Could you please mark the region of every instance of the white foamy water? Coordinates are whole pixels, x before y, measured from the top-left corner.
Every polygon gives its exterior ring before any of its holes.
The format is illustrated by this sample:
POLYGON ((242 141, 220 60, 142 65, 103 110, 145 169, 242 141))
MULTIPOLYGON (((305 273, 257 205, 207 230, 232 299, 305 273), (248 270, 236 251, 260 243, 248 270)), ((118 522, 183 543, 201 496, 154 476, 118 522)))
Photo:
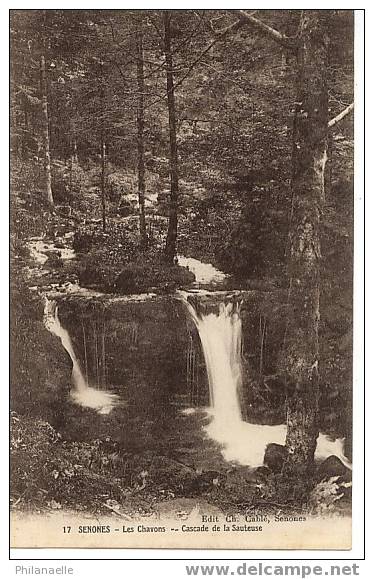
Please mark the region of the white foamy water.
POLYGON ((212 312, 200 317, 191 304, 187 301, 187 306, 198 330, 203 349, 208 376, 210 392, 210 401, 215 417, 218 421, 225 420, 229 423, 236 424, 242 420, 239 397, 239 389, 241 385, 241 320, 237 306, 231 303, 225 304, 221 303, 217 314, 212 312))
POLYGON ((70 395, 73 401, 83 407, 94 409, 101 414, 108 414, 119 401, 118 396, 109 392, 93 388, 88 385, 81 369, 79 361, 76 356, 72 342, 69 333, 61 324, 58 314, 58 307, 54 301, 51 301, 46 298, 44 313, 44 323, 46 328, 53 334, 60 338, 62 345, 68 353, 72 361, 73 366, 72 371, 72 381, 74 388, 70 395))
POLYGON ((52 241, 48 242, 44 241, 40 239, 36 239, 31 241, 27 244, 30 252, 31 257, 39 264, 42 265, 46 262, 49 256, 49 252, 53 251, 58 252, 62 260, 70 260, 76 257, 74 250, 66 247, 62 248, 57 248, 52 241))
POLYGON ((178 255, 178 261, 179 265, 183 267, 187 267, 195 276, 196 280, 194 281, 198 284, 213 284, 221 282, 226 278, 226 274, 222 272, 209 263, 204 263, 194 258, 187 258, 183 256, 178 255))
POLYGON ((196 413, 196 408, 189 407, 191 408, 187 408, 183 409, 179 412, 182 412, 180 413, 186 416, 193 415, 196 413))
MULTIPOLYGON (((188 300, 188 294, 180 292, 195 324, 200 337, 207 370, 210 393, 210 408, 208 413, 212 418, 205 430, 209 437, 222 445, 222 454, 226 461, 234 461, 242 465, 257 467, 262 465, 266 447, 269 443, 285 444, 287 429, 286 425, 262 425, 248 423, 242 420, 240 401, 240 392, 242 377, 242 328, 240 316, 240 305, 236 303, 220 304, 217 312, 211 312, 207 314, 199 314, 188 300)), ((347 467, 352 468, 344 454, 344 439, 331 440, 327 435, 320 434, 318 438, 315 459, 321 461, 331 455, 336 455, 347 467)))
MULTIPOLYGON (((222 454, 225 460, 238 462, 239 464, 254 467, 262 466, 266 448, 268 444, 273 443, 285 445, 287 429, 286 425, 265 425, 253 424, 242 421, 234 423, 229 423, 223 418, 218 419, 213 411, 213 419, 205 429, 210 438, 222 445, 222 454)), ((317 445, 315 453, 315 461, 320 462, 332 455, 336 455, 349 469, 351 465, 344 453, 344 439, 340 438, 333 440, 326 435, 320 434, 317 440, 317 445)))
POLYGON ((119 399, 117 395, 106 391, 100 390, 88 386, 83 390, 71 391, 71 397, 74 402, 79 405, 86 408, 90 408, 97 411, 100 414, 109 414, 114 407, 118 405, 119 399))

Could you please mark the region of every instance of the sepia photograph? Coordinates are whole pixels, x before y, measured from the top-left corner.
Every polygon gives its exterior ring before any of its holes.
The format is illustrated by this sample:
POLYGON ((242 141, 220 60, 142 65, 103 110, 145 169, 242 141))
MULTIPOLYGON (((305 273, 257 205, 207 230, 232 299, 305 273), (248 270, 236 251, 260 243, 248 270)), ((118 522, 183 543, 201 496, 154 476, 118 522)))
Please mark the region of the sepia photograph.
POLYGON ((12 548, 303 549, 349 550, 352 546, 353 393, 352 380, 353 356, 354 121, 355 81, 354 71, 356 11, 344 9, 10 9, 10 511, 12 548))

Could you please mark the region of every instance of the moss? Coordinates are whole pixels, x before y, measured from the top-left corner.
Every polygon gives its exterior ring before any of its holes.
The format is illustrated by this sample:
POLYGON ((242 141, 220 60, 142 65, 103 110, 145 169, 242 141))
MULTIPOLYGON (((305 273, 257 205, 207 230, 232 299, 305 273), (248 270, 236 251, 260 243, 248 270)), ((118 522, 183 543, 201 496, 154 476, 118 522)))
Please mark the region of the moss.
POLYGON ((71 362, 59 339, 48 332, 43 323, 43 301, 38 295, 31 292, 22 285, 17 288, 12 288, 11 297, 11 315, 10 332, 11 350, 12 354, 10 367, 11 399, 11 405, 13 410, 46 419, 55 424, 59 422, 61 411, 61 404, 66 398, 70 387, 71 371, 71 362))
POLYGON ((115 282, 115 289, 120 292, 127 293, 145 292, 154 289, 167 292, 172 291, 181 286, 189 285, 194 281, 195 277, 188 269, 177 265, 169 266, 165 264, 151 262, 143 264, 130 264, 122 269, 115 282))
POLYGON ((130 294, 154 291, 161 293, 172 291, 181 286, 188 286, 195 280, 195 276, 186 268, 176 265, 168 265, 164 263, 162 254, 153 252, 140 252, 124 265, 120 259, 108 260, 107 250, 95 250, 88 253, 86 257, 82 259, 78 274, 80 283, 89 287, 95 287, 107 292, 130 294))

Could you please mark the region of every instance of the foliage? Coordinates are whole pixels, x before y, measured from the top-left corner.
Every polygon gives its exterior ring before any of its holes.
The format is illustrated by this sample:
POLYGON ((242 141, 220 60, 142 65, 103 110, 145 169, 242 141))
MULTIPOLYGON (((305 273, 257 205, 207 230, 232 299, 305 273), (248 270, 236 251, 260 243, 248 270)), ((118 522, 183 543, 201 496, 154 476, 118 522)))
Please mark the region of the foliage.
POLYGON ((344 496, 344 489, 351 487, 352 483, 342 481, 340 477, 336 476, 330 478, 327 480, 323 480, 316 484, 311 493, 310 498, 310 504, 313 513, 323 517, 327 514, 331 514, 337 507, 336 503, 344 496))
MULTIPOLYGON (((172 13, 172 28, 178 123, 179 168, 181 188, 180 213, 188 218, 181 228, 180 245, 184 253, 208 258, 228 271, 244 277, 263 277, 274 271, 282 277, 291 202, 289 194, 295 70, 293 57, 246 27, 214 43, 211 49, 204 51, 212 42, 212 24, 219 29, 233 22, 229 12, 184 10, 172 13), (207 214, 206 203, 214 200, 207 214), (222 244, 222 227, 225 233, 222 244)), ((48 66, 54 189, 59 200, 80 205, 83 211, 99 217, 99 187, 100 139, 105 134, 108 161, 106 187, 109 214, 131 215, 136 211, 126 193, 136 194, 136 111, 138 94, 135 59, 128 56, 135 52, 135 33, 139 24, 139 16, 135 11, 59 10, 28 12, 14 9, 11 21, 11 39, 14 58, 12 87, 14 150, 20 158, 37 156, 40 137, 38 67, 35 63, 44 48, 48 66), (69 174, 74 145, 78 161, 73 187, 69 174), (88 194, 89 188, 95 194, 96 202, 88 194)), ((145 10, 142 14, 145 58, 145 157, 147 190, 153 194, 169 190, 167 111, 164 86, 163 42, 158 32, 162 27, 162 13, 145 10)), ((331 32, 332 39, 330 74, 331 115, 336 114, 352 97, 352 14, 348 11, 335 11, 331 32), (340 34, 341 29, 345 30, 344 43, 340 34)), ((330 140, 334 174, 341 179, 352 170, 352 123, 348 118, 330 140)), ((294 37, 298 31, 300 10, 258 11, 258 16, 294 37)), ((168 206, 163 201, 157 209, 167 215, 168 206)))
POLYGON ((129 221, 122 223, 110 223, 110 232, 104 232, 97 223, 87 224, 77 230, 74 235, 73 246, 74 250, 78 253, 87 253, 92 250, 96 250, 101 249, 105 252, 107 246, 111 246, 107 251, 110 264, 119 260, 120 256, 127 254, 131 256, 134 254, 136 246, 136 231, 137 225, 129 221))
POLYGON ((220 251, 220 262, 224 269, 242 277, 252 277, 257 278, 267 276, 274 276, 280 278, 284 275, 286 242, 287 238, 287 226, 286 215, 282 212, 271 210, 263 195, 262 198, 255 198, 253 202, 247 205, 243 211, 237 224, 232 230, 228 238, 222 245, 220 251))
POLYGON ((62 350, 59 339, 53 336, 44 328, 43 320, 43 301, 37 293, 31 291, 18 279, 13 279, 14 285, 11 289, 11 302, 10 341, 12 354, 10 367, 11 401, 12 409, 30 415, 46 418, 53 423, 58 422, 60 414, 70 386, 71 363, 66 353, 62 350), (53 367, 53 375, 50 371, 53 367))
POLYGON ((13 155, 11 167, 11 189, 10 206, 11 228, 11 238, 12 244, 18 244, 20 240, 39 235, 47 230, 52 220, 45 198, 39 187, 41 169, 40 164, 30 161, 24 162, 13 155))
POLYGON ((195 280, 194 276, 189 270, 178 265, 170 266, 164 263, 163 254, 156 254, 152 251, 144 252, 138 251, 132 254, 128 250, 123 256, 124 260, 108 261, 108 250, 96 250, 89 253, 86 259, 82 261, 82 265, 78 275, 82 284, 97 287, 104 291, 129 294, 156 291, 168 292, 174 290, 178 287, 188 285, 195 280))
POLYGON ((247 469, 233 467, 221 472, 213 471, 199 472, 167 456, 153 451, 139 455, 135 449, 129 451, 111 437, 104 436, 86 441, 65 440, 47 421, 32 418, 12 412, 11 419, 11 504, 13 509, 49 510, 72 509, 94 513, 114 512, 118 515, 136 516, 154 513, 154 505, 179 497, 193 497, 204 498, 222 509, 235 508, 235 512, 253 513, 253 509, 260 508, 262 513, 266 512, 289 515, 312 514, 330 514, 335 509, 341 513, 342 489, 349 487, 349 483, 338 483, 335 477, 319 483, 313 488, 313 481, 306 485, 298 479, 286 478, 280 473, 273 474, 263 467, 251 474, 247 469))
POLYGON ((102 441, 95 441, 91 444, 83 443, 65 443, 56 431, 46 422, 40 420, 36 421, 13 413, 12 418, 11 444, 12 452, 11 473, 13 501, 14 507, 19 500, 35 508, 45 507, 53 509, 64 507, 94 510, 104 510, 105 497, 120 498, 122 494, 121 486, 107 479, 102 469, 102 465, 106 465, 106 475, 116 455, 114 450, 107 449, 106 456, 111 455, 105 462, 100 451, 102 441))
POLYGON ((149 240, 149 246, 146 250, 139 245, 137 220, 129 218, 124 223, 111 222, 110 231, 104 233, 95 226, 85 226, 78 230, 75 236, 73 246, 76 251, 83 253, 79 267, 79 279, 83 285, 98 287, 104 291, 119 293, 133 293, 154 290, 170 291, 178 287, 187 285, 194 281, 194 276, 188 270, 177 265, 167 266, 164 262, 162 249, 156 241, 149 240))
POLYGON ((115 282, 115 287, 118 291, 126 293, 132 293, 152 291, 158 291, 167 292, 174 291, 179 287, 185 287, 189 285, 194 281, 195 277, 188 269, 177 265, 169 265, 164 263, 163 255, 159 255, 156 261, 152 255, 152 259, 146 258, 135 262, 129 263, 127 267, 123 267, 115 282))
POLYGON ((85 172, 79 164, 71 162, 68 165, 61 162, 55 161, 52 168, 52 187, 56 204, 68 203, 73 206, 76 199, 81 193, 83 188, 89 185, 85 172))

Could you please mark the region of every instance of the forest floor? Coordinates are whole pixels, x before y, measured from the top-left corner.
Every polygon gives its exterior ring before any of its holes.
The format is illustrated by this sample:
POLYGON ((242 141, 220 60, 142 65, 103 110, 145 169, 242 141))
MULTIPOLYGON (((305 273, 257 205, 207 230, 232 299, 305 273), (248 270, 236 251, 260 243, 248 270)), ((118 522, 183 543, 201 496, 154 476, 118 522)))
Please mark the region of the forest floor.
POLYGON ((350 512, 350 485, 346 476, 332 478, 318 471, 308 490, 303 482, 296 488, 284 481, 280 472, 272 472, 266 467, 251 469, 230 463, 225 470, 204 470, 194 469, 166 455, 152 451, 139 454, 124 451, 117 442, 108 437, 87 442, 67 441, 46 422, 13 414, 11 420, 11 479, 11 506, 13 511, 48 512, 67 510, 105 515, 109 513, 126 518, 157 516, 181 506, 183 502, 192 505, 197 501, 211 505, 212 510, 218 510, 226 514, 235 513, 247 514, 259 511, 271 515, 295 516, 302 514, 309 516, 322 515, 347 516, 350 512))

